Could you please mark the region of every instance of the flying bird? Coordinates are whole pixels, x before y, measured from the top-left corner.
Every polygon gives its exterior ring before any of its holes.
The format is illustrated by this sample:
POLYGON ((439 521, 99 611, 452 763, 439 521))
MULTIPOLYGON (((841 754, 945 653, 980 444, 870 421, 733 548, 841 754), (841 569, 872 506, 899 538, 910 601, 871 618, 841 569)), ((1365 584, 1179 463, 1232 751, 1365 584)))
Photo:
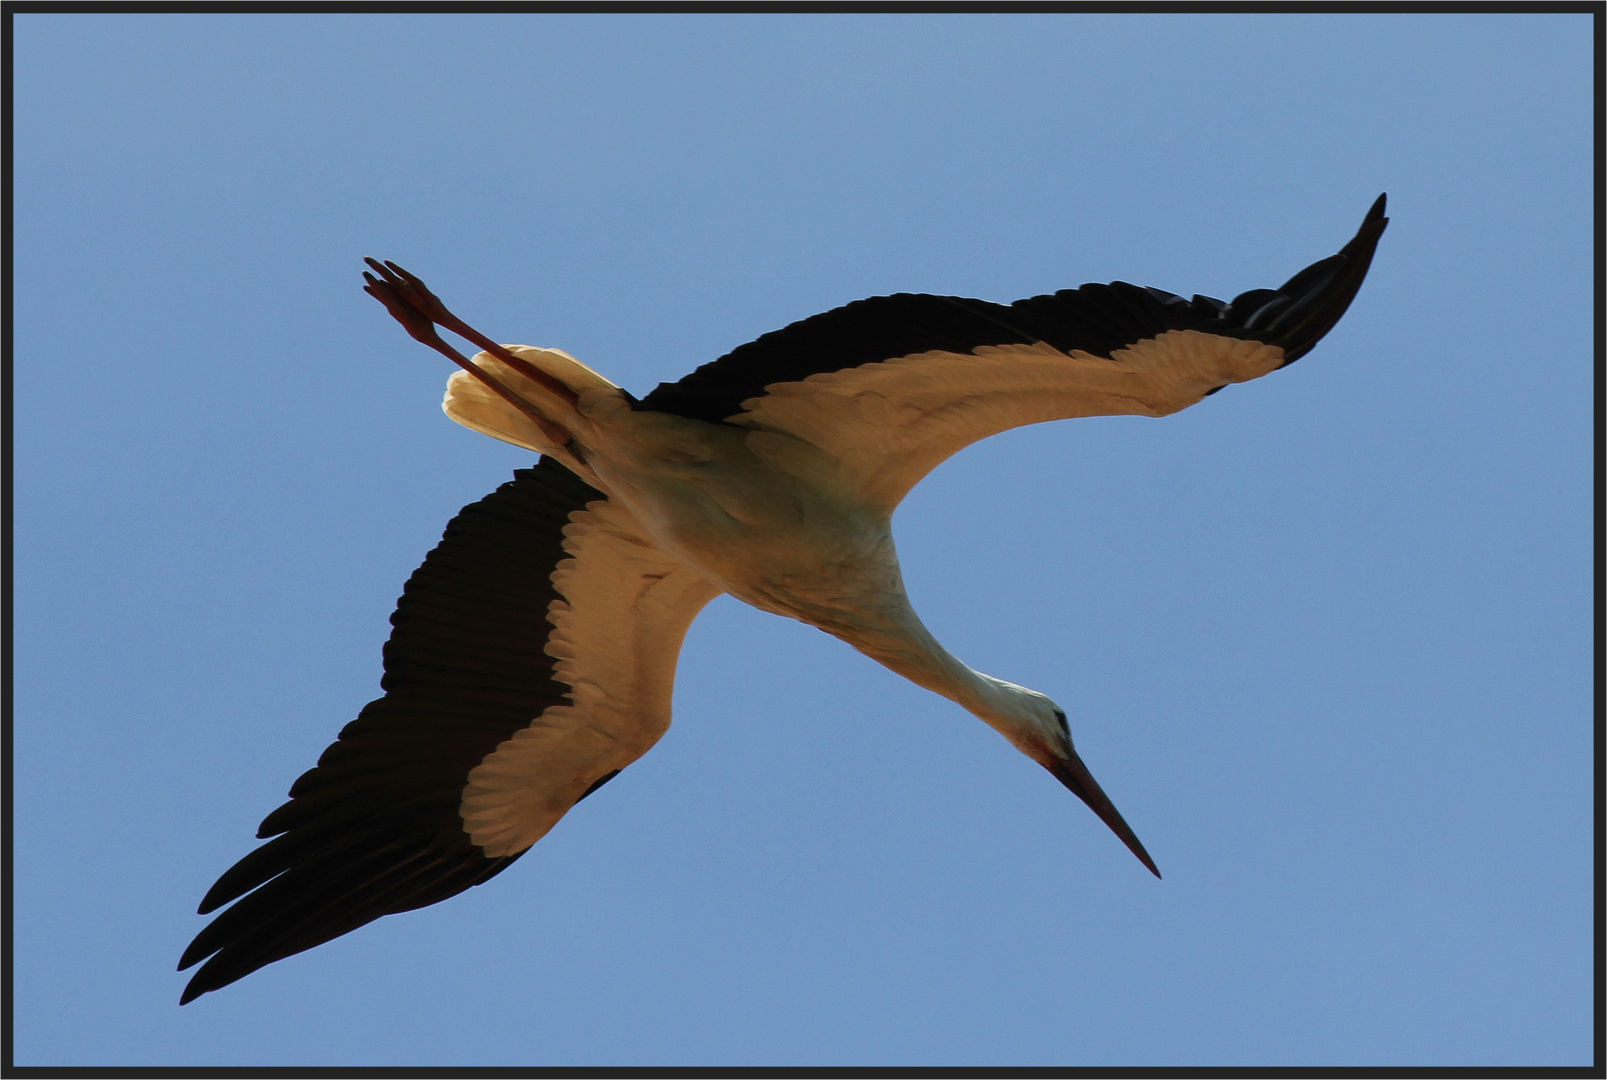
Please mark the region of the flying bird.
POLYGON ((231 905, 199 933, 180 960, 180 971, 202 961, 180 1004, 385 915, 434 904, 498 875, 582 801, 650 749, 669 727, 676 660, 689 624, 720 593, 816 627, 979 717, 1078 796, 1158 878, 1156 864, 1077 754, 1064 711, 1042 693, 975 671, 945 650, 915 615, 903 587, 890 524, 901 498, 936 465, 976 440, 1025 424, 1092 415, 1167 415, 1300 359, 1336 324, 1358 291, 1387 222, 1381 195, 1351 241, 1275 289, 1254 289, 1226 302, 1123 283, 1093 284, 1005 304, 947 296, 900 294, 860 300, 769 333, 639 399, 561 350, 496 344, 453 315, 418 279, 395 264, 369 260, 365 287, 417 339, 457 362, 442 406, 459 424, 540 454, 537 463, 458 515, 403 589, 384 651, 383 696, 364 707, 258 829, 264 843, 225 872, 200 903, 201 915, 231 905), (439 326, 482 350, 468 359, 438 336, 439 326))

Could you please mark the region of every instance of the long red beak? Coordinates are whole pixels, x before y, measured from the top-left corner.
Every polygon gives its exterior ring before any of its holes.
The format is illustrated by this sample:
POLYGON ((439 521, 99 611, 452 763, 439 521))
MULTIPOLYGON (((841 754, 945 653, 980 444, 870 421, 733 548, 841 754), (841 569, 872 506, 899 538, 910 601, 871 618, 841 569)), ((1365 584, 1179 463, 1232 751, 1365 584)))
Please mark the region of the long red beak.
POLYGON ((1161 874, 1142 844, 1078 756, 1073 750, 1069 762, 1055 759, 1044 765, 1063 785, 1088 805, 1093 811, 1122 841, 1144 865, 1159 879, 1161 874))

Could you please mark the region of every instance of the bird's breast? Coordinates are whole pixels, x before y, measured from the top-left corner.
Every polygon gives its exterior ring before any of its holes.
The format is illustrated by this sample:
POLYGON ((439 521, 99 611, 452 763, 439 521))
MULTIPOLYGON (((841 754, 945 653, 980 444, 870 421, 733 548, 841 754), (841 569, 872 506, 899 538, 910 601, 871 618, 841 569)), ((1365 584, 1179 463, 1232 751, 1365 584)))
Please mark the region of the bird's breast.
POLYGON ((591 462, 616 498, 623 500, 663 547, 715 585, 760 609, 810 622, 825 629, 855 611, 878 608, 878 596, 891 590, 903 598, 888 515, 829 482, 829 475, 810 465, 807 447, 787 456, 755 452, 744 429, 652 413, 635 413, 627 420, 644 419, 594 453, 591 462))

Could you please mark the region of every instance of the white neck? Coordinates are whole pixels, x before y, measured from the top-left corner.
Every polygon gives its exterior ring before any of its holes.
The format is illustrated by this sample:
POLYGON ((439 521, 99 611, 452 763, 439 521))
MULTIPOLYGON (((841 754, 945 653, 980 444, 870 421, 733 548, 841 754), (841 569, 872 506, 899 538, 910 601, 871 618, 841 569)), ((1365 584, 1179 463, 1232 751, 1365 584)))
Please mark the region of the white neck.
POLYGON ((1023 714, 1023 699, 1032 693, 1023 688, 976 671, 948 652, 920 621, 904 597, 898 597, 902 603, 872 624, 856 620, 854 625, 833 625, 821 627, 901 676, 956 703, 1015 741, 1027 719, 1023 714))

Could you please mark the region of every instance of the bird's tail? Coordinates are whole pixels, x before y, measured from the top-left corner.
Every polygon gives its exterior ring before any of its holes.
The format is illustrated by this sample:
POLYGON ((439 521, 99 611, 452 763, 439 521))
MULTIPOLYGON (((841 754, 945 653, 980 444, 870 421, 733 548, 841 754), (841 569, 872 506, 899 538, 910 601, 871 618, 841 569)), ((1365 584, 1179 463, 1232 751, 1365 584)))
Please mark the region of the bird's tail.
MULTIPOLYGON (((527 416, 465 371, 456 371, 450 376, 442 406, 449 418, 477 432, 546 455, 567 458, 527 416)), ((562 350, 507 344, 506 349, 544 373, 558 379, 578 395, 590 390, 620 391, 619 387, 562 350)), ((552 394, 485 351, 473 356, 473 362, 542 412, 552 394)), ((562 425, 567 417, 551 416, 562 425)))

